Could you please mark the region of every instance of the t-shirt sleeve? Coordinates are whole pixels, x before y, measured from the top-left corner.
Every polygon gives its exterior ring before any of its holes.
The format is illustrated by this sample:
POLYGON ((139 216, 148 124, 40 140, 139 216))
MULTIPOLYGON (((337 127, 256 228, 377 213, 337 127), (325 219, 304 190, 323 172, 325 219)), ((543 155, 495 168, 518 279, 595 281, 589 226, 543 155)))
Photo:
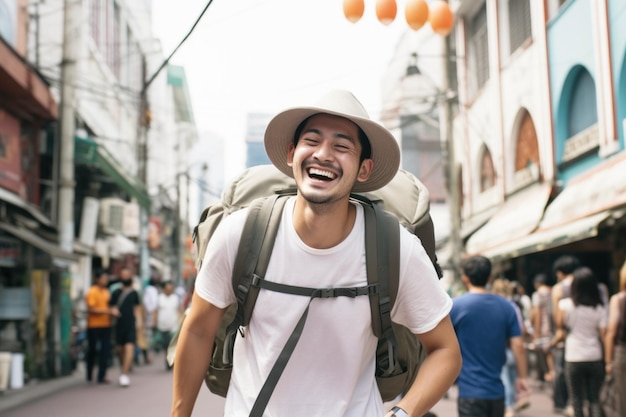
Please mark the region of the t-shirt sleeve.
POLYGON ((116 306, 121 291, 118 289, 114 291, 109 300, 109 306, 116 306))
POLYGON ((522 316, 519 308, 514 302, 510 301, 509 302, 510 309, 509 314, 509 338, 521 336, 522 332, 521 331, 522 316))
POLYGON ((608 324, 608 313, 607 309, 603 304, 603 306, 599 308, 600 312, 599 323, 599 327, 602 328, 607 328, 608 324))
POLYGON ((232 304, 236 301, 232 286, 232 272, 233 266, 246 217, 247 210, 239 210, 222 220, 213 234, 208 244, 202 264, 195 283, 195 292, 203 299, 219 308, 225 308, 232 304))
POLYGON ((432 263, 418 237, 412 234, 401 226, 401 254, 400 279, 398 293, 392 312, 392 317, 394 321, 407 327, 415 334, 425 333, 435 328, 443 318, 449 314, 452 307, 452 300, 443 288, 432 263))
POLYGON ((87 307, 89 308, 93 308, 96 304, 96 297, 93 290, 91 289, 90 289, 87 294, 85 298, 85 302, 87 307))
POLYGON ((540 295, 538 291, 537 291, 533 293, 531 297, 531 303, 532 307, 541 307, 541 299, 540 295))
POLYGON ((133 291, 131 294, 132 298, 132 305, 135 306, 140 305, 141 303, 141 299, 138 292, 137 291, 133 291))

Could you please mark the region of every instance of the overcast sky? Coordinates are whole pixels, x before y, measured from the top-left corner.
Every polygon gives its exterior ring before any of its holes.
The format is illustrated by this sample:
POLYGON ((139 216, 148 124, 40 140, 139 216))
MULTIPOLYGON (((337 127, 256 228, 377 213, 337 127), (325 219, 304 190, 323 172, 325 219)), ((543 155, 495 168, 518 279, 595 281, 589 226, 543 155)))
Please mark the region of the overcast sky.
MULTIPOLYGON (((366 0, 365 16, 355 25, 343 17, 342 0, 215 0, 192 35, 174 57, 172 63, 185 66, 197 125, 201 132, 212 132, 224 138, 231 149, 243 142, 246 114, 250 112, 275 113, 287 107, 313 99, 333 88, 343 88, 353 91, 374 118, 379 117, 381 76, 390 61, 400 35, 407 27, 404 21, 400 1, 398 17, 390 26, 384 26, 376 20, 373 0, 366 0)), ((154 15, 153 26, 155 37, 161 38, 164 52, 167 56, 189 30, 209 0, 153 0, 154 15)))

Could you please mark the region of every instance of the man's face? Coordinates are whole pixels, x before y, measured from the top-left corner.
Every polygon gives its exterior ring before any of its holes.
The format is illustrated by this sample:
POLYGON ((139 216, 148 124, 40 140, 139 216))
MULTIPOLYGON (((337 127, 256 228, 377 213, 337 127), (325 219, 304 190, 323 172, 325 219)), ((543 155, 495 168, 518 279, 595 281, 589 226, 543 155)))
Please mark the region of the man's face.
POLYGON ((123 285, 127 286, 132 285, 132 274, 130 270, 126 269, 122 269, 120 272, 120 279, 123 285))
POLYGON ((357 181, 363 182, 368 179, 374 164, 370 158, 359 163, 362 148, 358 138, 358 127, 351 121, 341 117, 324 114, 318 114, 311 117, 306 123, 299 138, 296 146, 290 145, 288 153, 288 163, 293 168, 293 172, 299 192, 308 202, 316 204, 325 204, 340 200, 348 195, 357 181))
POLYGON ((109 281, 108 274, 104 273, 100 275, 99 275, 96 282, 98 286, 102 287, 106 287, 108 284, 108 279, 109 281))

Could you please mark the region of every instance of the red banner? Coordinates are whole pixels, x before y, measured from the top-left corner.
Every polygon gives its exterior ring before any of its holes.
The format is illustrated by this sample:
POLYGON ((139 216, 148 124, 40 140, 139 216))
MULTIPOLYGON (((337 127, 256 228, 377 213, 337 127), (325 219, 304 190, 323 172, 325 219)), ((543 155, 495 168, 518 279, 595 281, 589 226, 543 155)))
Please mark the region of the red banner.
POLYGON ((156 216, 152 216, 149 218, 148 229, 148 245, 149 249, 153 250, 160 249, 161 247, 163 235, 162 224, 161 220, 156 216))

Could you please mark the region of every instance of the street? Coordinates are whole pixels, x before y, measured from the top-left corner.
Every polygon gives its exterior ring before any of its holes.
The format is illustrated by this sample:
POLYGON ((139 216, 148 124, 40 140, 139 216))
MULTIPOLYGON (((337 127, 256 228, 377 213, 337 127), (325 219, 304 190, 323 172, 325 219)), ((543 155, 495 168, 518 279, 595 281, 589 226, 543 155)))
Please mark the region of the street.
MULTIPOLYGON (((547 389, 541 390, 539 385, 536 381, 532 380, 530 384, 533 392, 530 399, 530 407, 516 413, 515 417, 560 417, 563 415, 554 413, 551 398, 551 390, 547 389)), ((456 390, 454 386, 449 392, 448 398, 443 399, 431 410, 439 417, 457 417, 456 400, 456 390)))
MULTIPOLYGON (((12 409, 5 413, 0 413, 4 417, 113 417, 168 416, 170 412, 172 383, 171 372, 165 371, 163 355, 153 355, 153 362, 149 365, 135 367, 130 376, 132 384, 127 388, 122 388, 117 385, 118 368, 111 368, 108 373, 108 377, 114 382, 109 385, 89 384, 82 379, 72 386, 47 397, 12 409)), ((203 385, 192 416, 197 417, 220 416, 223 408, 223 398, 213 395, 203 385)), ((82 378, 83 371, 77 371, 82 378)), ((4 399, 0 395, 0 403, 4 399)))
MULTIPOLYGON (((108 385, 87 384, 82 378, 83 372, 78 370, 72 378, 74 383, 45 397, 34 400, 1 413, 3 417, 36 417, 40 416, 53 417, 112 417, 165 416, 169 415, 171 400, 171 372, 165 371, 162 355, 154 355, 152 364, 136 367, 131 376, 131 387, 121 388, 115 383, 108 385)), ((530 407, 518 413, 516 417, 555 417, 559 415, 553 413, 549 390, 542 391, 534 380, 531 384, 533 391, 530 407)), ((221 416, 224 399, 212 394, 203 386, 200 392, 193 415, 206 417, 221 416)), ((439 417, 456 417, 456 391, 452 387, 447 398, 440 401, 432 410, 439 417)), ((118 374, 117 369, 110 369, 108 376, 112 381, 116 381, 118 374)), ((0 394, 0 405, 5 399, 0 394)), ((56 384, 52 381, 40 384, 56 384)))

